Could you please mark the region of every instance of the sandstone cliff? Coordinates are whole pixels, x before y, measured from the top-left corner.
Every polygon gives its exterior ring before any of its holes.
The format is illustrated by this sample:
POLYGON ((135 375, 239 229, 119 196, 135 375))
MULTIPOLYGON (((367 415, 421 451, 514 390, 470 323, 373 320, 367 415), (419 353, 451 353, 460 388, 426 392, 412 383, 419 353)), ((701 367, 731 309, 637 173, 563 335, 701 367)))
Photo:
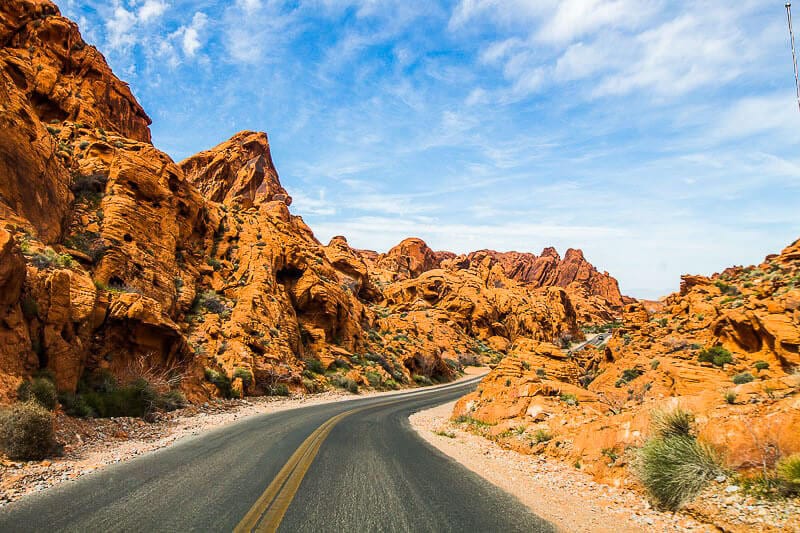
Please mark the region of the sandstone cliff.
POLYGON ((724 451, 727 464, 740 472, 775 464, 776 458, 800 451, 800 356, 800 240, 777 255, 768 257, 760 266, 731 268, 713 277, 684 276, 681 291, 668 297, 663 304, 648 310, 644 304, 628 305, 618 327, 604 350, 587 348, 568 357, 548 344, 512 345, 507 358, 483 380, 477 391, 459 400, 453 416, 468 416, 494 425, 489 433, 505 445, 526 453, 545 453, 580 465, 600 479, 619 484, 635 483, 627 467, 632 457, 627 451, 641 445, 647 436, 652 409, 679 405, 695 413, 700 437, 724 451))
POLYGON ((77 28, 49 0, 16 0, 0 4, 0 341, 0 402, 14 401, 17 386, 37 370, 51 370, 61 391, 75 391, 83 379, 104 371, 123 378, 140 361, 153 370, 180 369, 183 392, 194 401, 221 394, 267 394, 287 390, 318 390, 333 385, 390 388, 452 378, 464 364, 498 362, 512 346, 582 337, 579 324, 586 316, 573 302, 574 287, 596 293, 595 271, 576 260, 576 270, 550 276, 555 282, 533 284, 511 279, 498 261, 472 259, 468 266, 458 265, 454 254, 433 251, 420 239, 407 239, 384 255, 352 249, 343 236, 322 245, 301 218, 290 213, 291 197, 281 185, 264 132, 241 132, 229 140, 178 163, 150 143, 149 118, 124 82, 114 76, 101 54, 83 40, 77 28))

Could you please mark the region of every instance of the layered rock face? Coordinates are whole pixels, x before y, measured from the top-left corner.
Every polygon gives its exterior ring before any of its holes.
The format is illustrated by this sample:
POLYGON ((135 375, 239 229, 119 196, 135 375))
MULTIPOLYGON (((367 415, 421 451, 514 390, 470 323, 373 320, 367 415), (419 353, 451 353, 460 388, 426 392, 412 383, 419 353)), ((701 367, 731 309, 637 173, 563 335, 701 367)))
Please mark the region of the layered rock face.
POLYGON ((76 27, 48 0, 16 0, 0 4, 0 372, 0 402, 13 402, 18 385, 38 369, 52 370, 61 391, 74 391, 82 378, 101 370, 123 377, 141 361, 152 369, 179 369, 183 375, 182 389, 192 401, 224 393, 212 376, 227 375, 236 393, 259 394, 274 391, 279 384, 295 390, 315 390, 341 382, 386 388, 452 378, 463 364, 501 360, 512 347, 581 337, 580 314, 568 290, 555 286, 542 288, 510 279, 500 264, 489 259, 458 266, 455 254, 433 251, 420 239, 407 239, 384 255, 355 250, 340 236, 323 246, 302 219, 290 213, 291 198, 278 179, 265 133, 245 132, 177 164, 150 143, 149 119, 123 82, 117 80, 98 51, 84 43, 76 27))
POLYGON ((640 445, 648 435, 651 411, 678 405, 695 413, 700 437, 724 451, 727 463, 737 470, 749 470, 777 460, 776 449, 784 456, 800 451, 800 358, 800 240, 777 255, 768 257, 760 266, 732 268, 712 277, 684 276, 680 293, 672 294, 660 306, 627 305, 620 325, 605 348, 580 351, 569 358, 546 344, 510 348, 509 355, 481 384, 476 392, 460 400, 453 415, 473 417, 494 424, 491 433, 505 445, 527 453, 546 453, 581 465, 601 479, 618 484, 632 483, 624 450, 640 445), (547 441, 531 438, 538 429, 553 437, 547 441), (507 431, 525 426, 525 434, 507 431))

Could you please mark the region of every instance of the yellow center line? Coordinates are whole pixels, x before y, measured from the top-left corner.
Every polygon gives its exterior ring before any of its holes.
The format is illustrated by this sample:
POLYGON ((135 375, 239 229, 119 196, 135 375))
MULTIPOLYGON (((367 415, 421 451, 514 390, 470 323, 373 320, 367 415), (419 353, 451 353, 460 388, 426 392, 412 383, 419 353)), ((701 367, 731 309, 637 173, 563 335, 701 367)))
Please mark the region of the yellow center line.
MULTIPOLYGON (((235 528, 233 533, 276 532, 304 477, 314 460, 325 439, 339 422, 352 414, 368 409, 387 406, 420 395, 416 393, 410 393, 392 400, 349 410, 332 417, 326 421, 307 437, 292 455, 270 484, 235 528)), ((456 384, 425 392, 436 392, 445 389, 455 388, 456 384)), ((467 384, 466 380, 458 385, 467 384)))

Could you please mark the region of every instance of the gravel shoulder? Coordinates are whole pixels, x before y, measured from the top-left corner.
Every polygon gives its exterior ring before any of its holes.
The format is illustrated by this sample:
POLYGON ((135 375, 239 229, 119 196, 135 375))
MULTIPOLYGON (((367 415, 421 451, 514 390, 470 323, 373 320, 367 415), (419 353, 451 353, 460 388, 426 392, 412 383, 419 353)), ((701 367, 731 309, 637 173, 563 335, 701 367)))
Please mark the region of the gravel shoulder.
MULTIPOLYGON (((216 400, 159 415, 155 422, 149 423, 137 418, 77 419, 58 413, 55 421, 57 440, 62 447, 61 455, 39 462, 14 462, 0 455, 0 507, 31 494, 96 471, 108 465, 118 463, 168 446, 182 439, 189 438, 210 430, 229 425, 247 417, 304 407, 376 396, 394 396, 414 389, 400 391, 384 392, 370 391, 355 395, 336 390, 314 395, 293 396, 288 398, 272 397, 249 398, 242 400, 216 400)), ((488 369, 468 367, 464 376, 448 385, 488 373, 488 369)))
POLYGON ((645 499, 631 491, 627 491, 594 482, 590 476, 562 463, 537 456, 530 456, 503 449, 493 442, 464 430, 449 421, 455 401, 415 413, 410 418, 411 425, 423 439, 447 455, 492 483, 520 499, 532 512, 556 525, 560 530, 573 532, 670 531, 718 531, 715 527, 704 525, 686 516, 653 510, 645 499))

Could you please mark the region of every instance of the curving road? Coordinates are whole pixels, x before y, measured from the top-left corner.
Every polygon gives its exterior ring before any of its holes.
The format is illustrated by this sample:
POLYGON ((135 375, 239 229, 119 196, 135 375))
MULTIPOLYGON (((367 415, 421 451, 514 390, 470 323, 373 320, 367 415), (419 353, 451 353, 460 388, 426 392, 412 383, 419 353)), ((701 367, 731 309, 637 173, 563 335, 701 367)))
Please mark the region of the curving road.
POLYGON ((241 531, 322 532, 330 531, 411 532, 524 532, 555 531, 553 526, 529 512, 523 504, 439 452, 419 438, 409 424, 408 414, 455 399, 474 388, 476 379, 457 384, 408 393, 321 405, 255 416, 53 488, 0 509, 0 531, 241 531))

